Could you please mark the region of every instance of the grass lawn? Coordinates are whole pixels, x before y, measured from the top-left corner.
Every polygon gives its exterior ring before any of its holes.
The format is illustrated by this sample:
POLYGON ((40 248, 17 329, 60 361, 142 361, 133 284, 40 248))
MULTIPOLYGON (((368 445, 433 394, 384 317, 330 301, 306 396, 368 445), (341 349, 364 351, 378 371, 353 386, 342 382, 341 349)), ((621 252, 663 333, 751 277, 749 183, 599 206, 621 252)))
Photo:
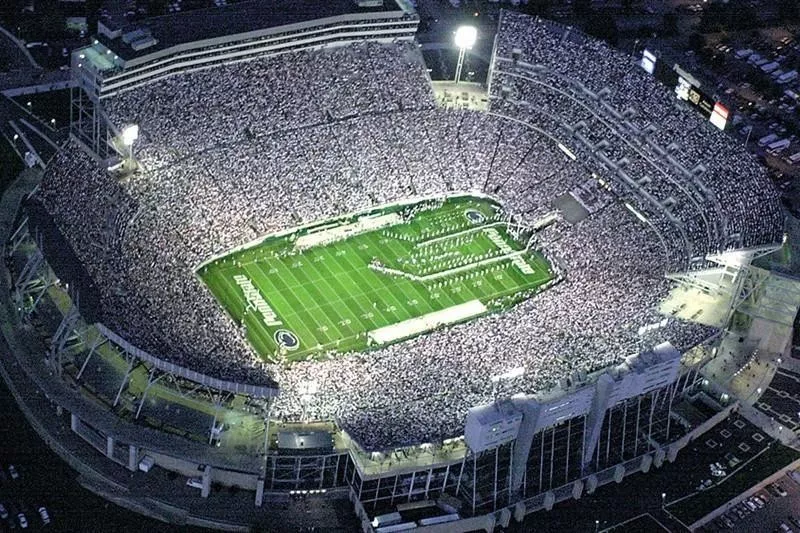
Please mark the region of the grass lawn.
POLYGON ((200 265, 197 273, 234 321, 243 328, 254 349, 267 360, 289 362, 336 352, 359 351, 408 338, 453 323, 466 321, 488 313, 502 311, 535 294, 541 286, 555 277, 549 264, 531 243, 531 231, 512 222, 495 201, 483 197, 457 196, 389 206, 321 222, 271 236, 200 265))

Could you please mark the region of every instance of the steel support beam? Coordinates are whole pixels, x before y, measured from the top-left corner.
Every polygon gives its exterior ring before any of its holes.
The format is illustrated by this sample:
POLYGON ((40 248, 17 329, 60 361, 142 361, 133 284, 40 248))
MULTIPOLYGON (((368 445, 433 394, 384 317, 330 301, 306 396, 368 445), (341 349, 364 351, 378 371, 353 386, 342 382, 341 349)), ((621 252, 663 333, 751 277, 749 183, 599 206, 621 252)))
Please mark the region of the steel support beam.
POLYGON ((136 364, 137 358, 131 354, 125 352, 125 358, 128 366, 121 382, 114 400, 113 405, 115 407, 117 406, 121 397, 122 392, 130 377, 133 371, 138 365, 136 364))
POLYGON ((157 368, 153 367, 148 371, 148 380, 144 390, 135 414, 135 419, 139 418, 142 408, 145 403, 148 393, 152 385, 153 385, 163 377, 167 374, 160 372, 157 368))

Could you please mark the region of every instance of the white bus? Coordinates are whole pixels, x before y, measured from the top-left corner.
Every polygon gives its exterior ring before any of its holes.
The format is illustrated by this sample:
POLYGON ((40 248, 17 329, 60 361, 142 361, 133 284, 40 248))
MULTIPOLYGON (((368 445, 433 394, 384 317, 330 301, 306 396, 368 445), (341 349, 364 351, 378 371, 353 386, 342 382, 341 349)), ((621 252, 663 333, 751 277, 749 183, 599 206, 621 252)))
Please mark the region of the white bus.
POLYGON ((773 142, 768 145, 768 151, 774 154, 782 153, 786 148, 788 148, 791 143, 790 139, 780 139, 773 142))
POLYGON ((786 158, 786 162, 790 164, 791 165, 797 164, 800 160, 800 152, 797 152, 786 158))

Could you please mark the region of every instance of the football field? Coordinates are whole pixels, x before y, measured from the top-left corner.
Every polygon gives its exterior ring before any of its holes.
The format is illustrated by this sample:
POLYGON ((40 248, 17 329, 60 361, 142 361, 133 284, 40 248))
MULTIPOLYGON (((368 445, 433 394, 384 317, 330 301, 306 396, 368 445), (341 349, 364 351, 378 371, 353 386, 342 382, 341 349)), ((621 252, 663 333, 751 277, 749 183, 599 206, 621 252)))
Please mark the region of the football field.
POLYGON ((243 331, 258 354, 269 361, 284 362, 319 357, 338 352, 367 350, 505 309, 533 295, 554 276, 548 262, 532 245, 530 230, 511 221, 498 204, 484 197, 461 196, 426 200, 414 204, 396 205, 318 223, 270 236, 201 265, 196 272, 229 315, 243 331))

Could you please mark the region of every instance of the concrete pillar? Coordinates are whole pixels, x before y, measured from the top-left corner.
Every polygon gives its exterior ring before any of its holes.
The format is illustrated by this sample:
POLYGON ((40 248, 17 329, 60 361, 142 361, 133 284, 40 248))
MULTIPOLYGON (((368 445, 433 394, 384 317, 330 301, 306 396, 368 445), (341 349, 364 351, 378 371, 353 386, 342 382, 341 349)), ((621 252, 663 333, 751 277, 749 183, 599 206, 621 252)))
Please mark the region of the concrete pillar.
POLYGON ((582 470, 585 470, 591 461, 598 444, 606 414, 606 412, 610 406, 611 395, 614 389, 615 382, 609 374, 602 374, 597 380, 595 384, 595 389, 591 407, 586 418, 586 435, 584 443, 582 470))
POLYGON ((110 458, 113 458, 114 443, 114 440, 112 436, 107 436, 106 439, 106 456, 110 458))
POLYGON ((642 473, 648 473, 653 462, 653 458, 649 453, 642 458, 641 462, 641 466, 640 468, 642 473))
POLYGON ((211 481, 211 476, 212 468, 210 465, 206 465, 203 474, 202 478, 202 482, 201 497, 206 498, 210 495, 211 481))
POLYGON ((572 495, 575 500, 579 500, 581 498, 584 486, 584 484, 582 480, 576 480, 573 485, 572 495))
POLYGON ((503 508, 499 514, 499 518, 496 524, 503 528, 507 528, 510 522, 511 516, 511 511, 507 508, 503 508))
POLYGON ((521 522, 525 517, 526 507, 523 502, 519 502, 514 505, 514 518, 517 522, 521 522))
POLYGON ((258 478, 256 489, 255 504, 257 507, 261 507, 263 503, 264 488, 265 482, 263 478, 258 478))
POLYGON ((663 448, 659 448, 656 452, 653 460, 654 464, 657 468, 660 468, 663 464, 664 458, 665 460, 666 453, 663 448))
POLYGON ((593 494, 596 489, 598 485, 598 478, 593 473, 586 478, 585 485, 586 492, 589 494, 593 494))
POLYGON ((496 518, 494 514, 488 514, 484 516, 486 517, 486 522, 483 530, 487 533, 493 533, 496 527, 496 518))
POLYGON ((614 479, 617 483, 621 483, 625 475, 625 467, 622 465, 618 465, 615 467, 614 474, 614 479))
POLYGON ((77 433, 80 422, 79 418, 73 413, 71 413, 71 429, 72 431, 77 433))
POLYGON ((529 454, 534 436, 538 429, 538 422, 541 411, 541 405, 536 400, 525 398, 512 399, 513 404, 523 412, 523 419, 520 426, 514 446, 513 451, 510 491, 513 493, 519 492, 522 486, 529 454))
POLYGON ((129 450, 128 463, 127 467, 130 471, 134 471, 137 469, 138 457, 138 451, 137 447, 133 445, 129 445, 129 450))
POLYGON ((667 459, 670 463, 674 462, 677 456, 678 452, 680 448, 677 443, 673 443, 673 444, 669 446, 667 454, 667 459))
POLYGON ((553 507, 555 503, 555 495, 552 491, 548 491, 545 493, 544 502, 544 508, 549 511, 552 510, 553 507))

